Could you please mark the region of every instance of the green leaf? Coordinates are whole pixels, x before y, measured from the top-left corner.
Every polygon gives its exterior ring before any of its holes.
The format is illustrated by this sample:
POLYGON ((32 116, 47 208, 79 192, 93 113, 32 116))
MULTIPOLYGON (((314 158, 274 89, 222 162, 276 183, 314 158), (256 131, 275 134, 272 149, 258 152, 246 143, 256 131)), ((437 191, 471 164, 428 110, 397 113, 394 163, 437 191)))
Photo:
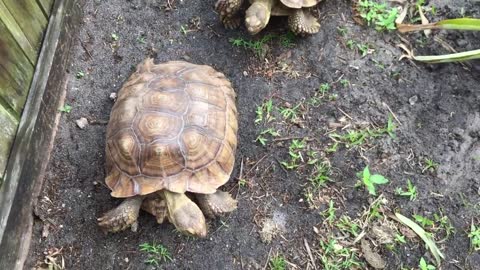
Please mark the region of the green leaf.
POLYGON ((456 19, 450 19, 444 20, 434 23, 427 24, 421 25, 401 24, 397 25, 397 29, 402 33, 414 31, 417 31, 429 29, 436 29, 459 30, 467 30, 480 31, 480 19, 468 18, 458 18, 456 19))
POLYGON ((369 181, 370 177, 370 172, 368 166, 366 166, 363 171, 363 181, 366 182, 371 182, 369 181))
POLYGON ((440 63, 459 62, 472 60, 476 59, 480 59, 480 49, 476 50, 473 50, 464 52, 449 54, 434 56, 414 56, 413 59, 419 61, 432 64, 440 63))
POLYGON ((370 181, 375 184, 385 184, 389 182, 388 179, 387 180, 384 176, 377 174, 375 174, 370 177, 370 181))
POLYGON ((370 182, 364 184, 366 185, 368 191, 369 191, 370 194, 376 196, 376 193, 374 184, 370 182))
POLYGON ((423 228, 422 228, 417 224, 415 222, 399 213, 395 213, 395 215, 398 219, 400 222, 409 227, 423 240, 429 249, 432 253, 436 261, 436 266, 440 265, 441 261, 441 259, 445 257, 444 256, 438 248, 435 243, 431 236, 427 234, 423 228))
POLYGON ((61 108, 58 110, 61 112, 70 113, 72 109, 72 106, 71 106, 67 104, 66 104, 61 108))

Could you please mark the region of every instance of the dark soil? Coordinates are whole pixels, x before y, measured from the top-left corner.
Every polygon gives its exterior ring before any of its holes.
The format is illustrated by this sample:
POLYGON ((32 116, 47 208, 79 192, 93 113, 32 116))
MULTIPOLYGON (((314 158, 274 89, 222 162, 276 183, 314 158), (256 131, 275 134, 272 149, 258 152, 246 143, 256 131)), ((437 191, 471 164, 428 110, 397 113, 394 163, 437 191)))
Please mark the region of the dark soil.
MULTIPOLYGON (((168 1, 131 0, 127 1, 108 1, 90 0, 85 6, 84 24, 78 35, 66 103, 73 107, 71 113, 63 115, 41 195, 35 211, 34 238, 27 264, 29 268, 42 266, 48 254, 59 263, 63 258, 66 269, 151 269, 155 267, 143 263, 149 256, 138 248, 143 243, 160 243, 170 251, 173 261, 160 264, 160 269, 263 269, 276 256, 286 258, 288 268, 314 269, 312 259, 318 269, 326 269, 325 257, 330 256, 330 263, 345 261, 345 257, 328 255, 321 243, 336 239, 337 246, 347 248, 357 256, 363 270, 368 267, 363 258, 359 241, 352 245, 355 238, 338 229, 337 225, 343 214, 358 222, 374 198, 362 187, 355 187, 358 172, 368 165, 372 172, 384 175, 390 182, 377 188, 377 195, 382 194, 379 218, 374 216, 365 231, 367 238, 379 245, 375 249, 387 263, 387 269, 417 269, 421 256, 433 265, 433 259, 423 242, 388 217, 389 213, 399 212, 408 217, 417 214, 435 220, 435 215, 447 216, 455 230, 446 240, 438 244, 445 256, 442 269, 480 269, 480 255, 472 252, 467 234, 473 221, 478 226, 480 210, 480 75, 478 63, 438 65, 434 66, 398 59, 402 52, 396 45, 408 41, 417 54, 439 54, 449 52, 431 38, 427 40, 419 33, 405 36, 403 42, 395 32, 383 33, 353 23, 352 2, 327 0, 318 7, 323 29, 312 37, 296 39, 292 48, 283 47, 278 37, 264 47, 265 62, 250 50, 232 46, 228 39, 235 38, 253 39, 243 30, 224 30, 213 9, 214 1, 168 1), (140 215, 138 232, 127 231, 116 234, 104 235, 95 222, 98 216, 119 204, 120 200, 112 199, 104 184, 105 130, 113 102, 108 95, 118 91, 135 66, 147 56, 154 57, 156 62, 181 59, 200 64, 208 64, 225 73, 232 82, 238 94, 239 124, 239 142, 234 173, 225 188, 238 198, 239 209, 223 219, 209 221, 209 236, 200 240, 179 235, 170 224, 156 224, 155 219, 144 213, 140 215), (339 143, 336 151, 326 151, 335 143, 328 134, 385 127, 390 113, 395 113, 395 138, 386 134, 370 138, 354 148, 339 143), (255 124, 257 106, 271 98, 277 108, 299 106, 296 120, 284 119, 278 110, 273 112, 274 120, 255 124), (309 151, 317 151, 317 159, 331 165, 330 182, 318 189, 308 181, 316 169, 306 163, 309 151), (397 227, 406 236, 406 244, 383 244, 370 233, 372 225, 397 227), (290 160, 289 147, 295 137, 306 139, 298 169, 286 170, 279 162, 290 160), (396 187, 406 188, 407 178, 417 187, 418 197, 412 201, 395 193, 396 187), (254 140, 266 128, 277 129, 281 135, 275 139, 268 135, 265 147, 254 140), (369 45, 374 51, 362 57, 358 49, 348 49, 348 40, 369 45), (323 213, 331 199, 336 209, 335 218, 329 223, 323 213), (92 123, 81 131, 74 122, 84 116, 92 123), (269 222, 274 224, 274 235, 262 234, 269 222), (425 169, 427 158, 440 165, 432 170, 425 169), (318 89, 324 82, 332 87, 323 96, 318 89), (82 70, 86 76, 78 80, 74 74, 82 70), (338 26, 347 29, 345 36, 339 34, 338 26), (113 42, 112 33, 119 37, 113 42)), ((466 15, 479 17, 480 5, 474 1, 437 1, 437 19, 466 15)), ((479 48, 480 35, 468 32, 433 33, 458 50, 479 48)), ((285 37, 285 18, 275 18, 267 29, 257 39, 270 33, 285 37)), ((434 227, 425 226, 439 240, 446 238, 446 230, 437 221, 434 227)))

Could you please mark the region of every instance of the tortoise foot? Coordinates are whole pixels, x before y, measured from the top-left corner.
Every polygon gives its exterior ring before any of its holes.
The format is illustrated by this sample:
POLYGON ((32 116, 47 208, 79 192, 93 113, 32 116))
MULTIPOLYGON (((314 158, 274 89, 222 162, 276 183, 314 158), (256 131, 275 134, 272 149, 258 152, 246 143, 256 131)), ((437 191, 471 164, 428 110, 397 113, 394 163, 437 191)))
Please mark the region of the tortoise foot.
POLYGON ((258 33, 267 26, 271 15, 271 7, 268 3, 262 2, 255 2, 246 10, 245 23, 246 27, 249 33, 253 35, 258 33))
POLYGON ((176 193, 164 190, 162 193, 165 199, 167 205, 168 211, 168 217, 171 223, 175 226, 177 230, 188 235, 191 235, 199 237, 205 237, 207 233, 207 228, 205 218, 200 208, 183 193, 176 193))
POLYGON ((203 212, 207 217, 213 218, 216 216, 220 216, 226 213, 234 211, 237 207, 237 201, 228 193, 219 190, 212 194, 196 194, 199 204, 199 205, 203 212))
POLYGON ((139 214, 140 206, 143 200, 143 197, 133 197, 124 200, 119 206, 111 210, 106 213, 101 217, 97 219, 99 225, 103 231, 108 232, 113 232, 113 233, 121 231, 131 227, 134 232, 137 228, 137 219, 139 214))
POLYGON ((218 0, 215 5, 215 10, 219 13, 221 22, 224 24, 225 28, 229 29, 233 29, 239 27, 241 21, 237 14, 240 9, 242 5, 244 0, 218 0))
POLYGON ((320 30, 320 25, 317 20, 312 14, 307 12, 303 9, 298 9, 293 12, 293 14, 289 16, 288 21, 289 27, 292 32, 297 35, 307 35, 316 33, 320 30))

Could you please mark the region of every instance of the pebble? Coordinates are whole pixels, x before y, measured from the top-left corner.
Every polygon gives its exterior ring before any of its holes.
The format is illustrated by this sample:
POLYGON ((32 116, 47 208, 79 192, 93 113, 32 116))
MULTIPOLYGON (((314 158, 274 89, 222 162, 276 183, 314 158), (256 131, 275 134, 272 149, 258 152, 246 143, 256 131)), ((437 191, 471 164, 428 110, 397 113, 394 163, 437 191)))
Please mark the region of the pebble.
POLYGON ((84 129, 88 124, 88 120, 85 118, 83 117, 77 120, 76 121, 77 126, 81 129, 84 129))
POLYGON ((418 97, 419 96, 415 95, 409 98, 409 104, 413 106, 414 105, 415 105, 418 100, 418 97))
POLYGON ((112 101, 115 101, 117 98, 117 94, 114 92, 112 92, 109 97, 112 101))
POLYGON ((248 76, 248 72, 247 71, 243 71, 243 74, 245 77, 248 76))

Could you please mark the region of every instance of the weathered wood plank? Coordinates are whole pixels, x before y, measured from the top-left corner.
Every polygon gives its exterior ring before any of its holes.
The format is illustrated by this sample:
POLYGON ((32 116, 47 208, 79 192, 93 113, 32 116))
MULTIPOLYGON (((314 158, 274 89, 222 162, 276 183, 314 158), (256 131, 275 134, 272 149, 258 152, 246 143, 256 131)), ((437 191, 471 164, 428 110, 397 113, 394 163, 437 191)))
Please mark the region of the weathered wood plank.
POLYGON ((54 0, 37 0, 37 1, 41 7, 43 11, 47 17, 47 19, 50 15, 51 9, 53 5, 54 0))
POLYGON ((18 84, 7 72, 1 65, 0 67, 0 100, 2 100, 15 112, 15 116, 18 118, 25 102, 26 96, 26 91, 22 91, 21 87, 18 84))
MULTIPOLYGON (((26 98, 33 74, 34 68, 7 28, 3 21, 0 21, 0 67, 4 69, 1 71, 7 74, 3 76, 8 78, 4 79, 10 81, 9 85, 19 85, 15 92, 16 97, 16 101, 11 103, 18 104, 20 105, 15 107, 17 108, 16 112, 20 113, 26 98)), ((9 90, 3 90, 8 86, 2 84, 0 87, 4 92, 9 90)), ((7 99, 15 96, 9 95, 4 98, 7 99)))
POLYGON ((81 20, 81 6, 84 0, 62 0, 55 2, 52 12, 52 20, 48 27, 43 47, 39 57, 27 103, 24 109, 4 178, 4 182, 0 187, 0 269, 24 269, 23 265, 27 256, 30 243, 33 220, 33 205, 38 196, 52 147, 59 116, 57 110, 65 98, 67 73, 72 55, 73 46, 81 20))
POLYGON ((4 107, 0 105, 0 125, 1 129, 0 136, 0 179, 3 178, 11 147, 14 139, 18 124, 18 120, 13 117, 4 107))
POLYGON ((32 64, 35 64, 37 56, 37 52, 27 38, 25 34, 20 27, 16 21, 3 2, 0 0, 0 20, 2 20, 5 25, 22 49, 29 59, 32 64))
POLYGON ((36 1, 30 0, 0 0, 4 3, 8 10, 13 16, 17 22, 32 46, 36 50, 40 50, 41 41, 48 22, 41 8, 36 1))

